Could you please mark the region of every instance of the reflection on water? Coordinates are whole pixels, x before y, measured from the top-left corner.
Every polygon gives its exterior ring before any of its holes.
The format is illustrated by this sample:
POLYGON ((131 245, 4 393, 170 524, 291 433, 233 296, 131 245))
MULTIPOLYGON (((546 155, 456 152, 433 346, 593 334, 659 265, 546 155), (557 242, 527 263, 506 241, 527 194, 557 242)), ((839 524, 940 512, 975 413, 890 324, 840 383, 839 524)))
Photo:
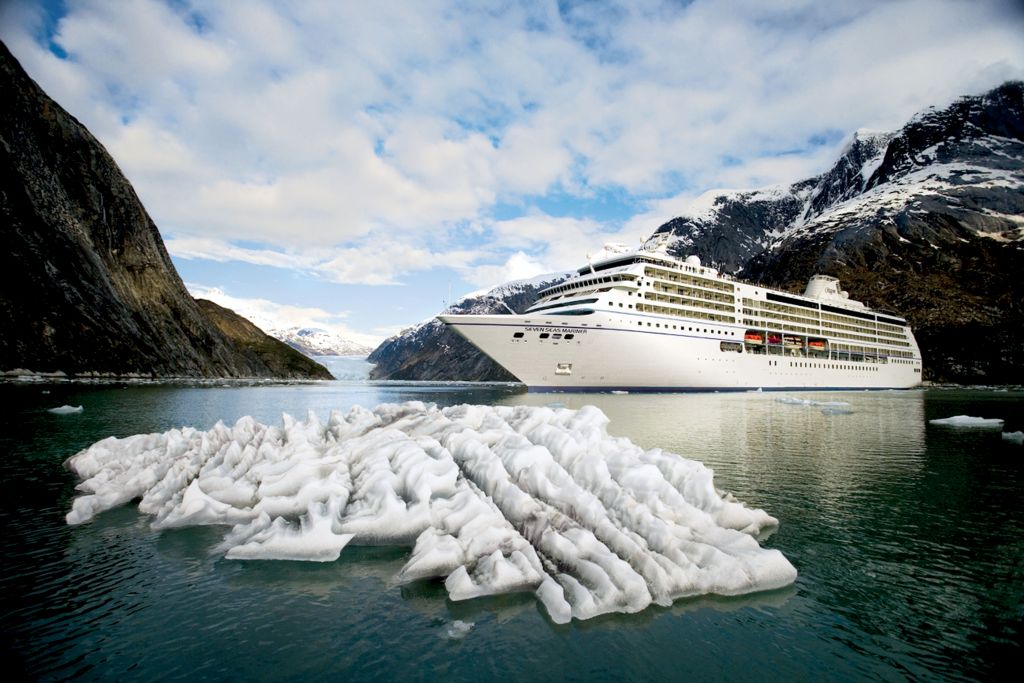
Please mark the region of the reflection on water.
MULTIPOLYGON (((656 447, 704 462, 715 470, 717 486, 734 492, 741 500, 760 505, 749 497, 759 490, 777 490, 795 477, 819 499, 845 496, 873 485, 879 478, 910 476, 921 468, 925 445, 924 393, 919 391, 900 392, 770 393, 652 394, 624 395, 602 394, 558 394, 557 402, 571 409, 590 403, 599 406, 609 418, 608 433, 626 437, 646 448, 656 447), (802 399, 810 403, 794 404, 786 400, 802 399)), ((520 394, 500 399, 505 404, 550 405, 550 395, 520 394)))
POLYGON ((998 432, 933 427, 927 420, 961 414, 1004 418, 1007 432, 1024 429, 1024 395, 1017 392, 948 391, 789 393, 790 403, 776 393, 527 395, 517 387, 344 382, 308 385, 245 387, 0 386, 7 411, 0 435, 1 554, 0 615, 4 656, 20 678, 421 678, 429 674, 451 680, 522 678, 743 679, 982 679, 994 677, 1002 660, 1019 660, 1024 599, 1024 447, 1002 440, 998 432), (451 404, 472 403, 598 405, 609 418, 609 433, 702 461, 715 469, 717 486, 779 518, 781 527, 763 544, 780 549, 801 572, 794 587, 747 597, 681 599, 672 606, 555 627, 528 594, 450 603, 439 581, 396 586, 392 579, 408 554, 401 548, 350 547, 335 563, 232 562, 210 554, 224 533, 219 527, 152 532, 147 519, 130 506, 114 510, 79 528, 63 524, 75 484, 60 463, 99 438, 234 421, 245 414, 275 424, 283 411, 297 415, 408 400, 451 404), (45 409, 64 404, 85 406, 82 414, 56 417, 45 409), (445 637, 455 620, 474 624, 462 639, 445 637))

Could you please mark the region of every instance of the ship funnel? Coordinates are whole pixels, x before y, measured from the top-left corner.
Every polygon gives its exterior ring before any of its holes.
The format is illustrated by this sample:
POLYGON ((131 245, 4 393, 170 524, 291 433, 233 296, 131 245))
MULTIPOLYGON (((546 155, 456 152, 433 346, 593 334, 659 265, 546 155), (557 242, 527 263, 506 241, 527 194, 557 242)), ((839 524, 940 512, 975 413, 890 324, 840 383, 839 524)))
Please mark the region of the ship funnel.
POLYGON ((803 296, 818 299, 839 299, 838 279, 830 276, 820 275, 815 275, 809 280, 803 296))

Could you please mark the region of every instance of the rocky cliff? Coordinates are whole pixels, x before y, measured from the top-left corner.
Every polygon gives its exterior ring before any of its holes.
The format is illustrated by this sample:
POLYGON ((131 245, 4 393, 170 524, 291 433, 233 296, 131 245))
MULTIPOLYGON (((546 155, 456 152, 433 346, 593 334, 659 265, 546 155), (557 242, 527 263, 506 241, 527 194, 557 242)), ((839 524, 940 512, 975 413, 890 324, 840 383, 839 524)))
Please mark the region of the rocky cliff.
MULTIPOLYGON (((431 380, 440 381, 517 381, 515 377, 460 336, 433 318, 422 322, 386 340, 370 354, 367 360, 376 364, 369 375, 374 379, 431 380)), ((500 314, 525 311, 536 299, 540 291, 565 279, 570 273, 542 275, 530 280, 514 281, 482 293, 471 294, 445 309, 444 313, 461 314, 500 314)))
POLYGON ((837 276, 853 298, 906 315, 917 335, 925 361, 926 380, 969 382, 1024 382, 1024 317, 1021 276, 1024 266, 1024 83, 1010 82, 984 95, 962 98, 947 108, 924 111, 895 134, 855 134, 835 165, 826 173, 785 188, 738 193, 721 193, 703 201, 695 216, 671 221, 655 231, 674 240, 669 250, 681 255, 693 253, 747 279, 800 292, 814 272, 837 276), (759 232, 745 217, 754 211, 766 216, 759 232))
MULTIPOLYGON (((0 371, 62 372, 68 374, 221 377, 330 377, 324 368, 277 341, 260 342, 263 353, 223 332, 234 313, 222 310, 212 320, 186 290, 170 260, 157 229, 125 177, 101 144, 74 118, 47 96, 25 73, 7 49, 0 43, 0 210, 0 270, 3 274, 0 292, 0 371)), ((243 336, 250 341, 252 329, 243 336)))

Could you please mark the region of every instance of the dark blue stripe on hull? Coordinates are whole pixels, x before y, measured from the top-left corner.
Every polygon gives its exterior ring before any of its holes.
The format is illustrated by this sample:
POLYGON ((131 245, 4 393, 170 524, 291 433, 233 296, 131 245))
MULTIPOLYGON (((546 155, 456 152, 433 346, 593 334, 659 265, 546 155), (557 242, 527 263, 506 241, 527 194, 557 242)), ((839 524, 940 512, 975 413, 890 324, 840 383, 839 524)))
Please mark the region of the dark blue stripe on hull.
POLYGON ((695 387, 631 387, 625 386, 597 387, 528 386, 528 391, 538 393, 607 393, 615 391, 623 391, 631 393, 707 393, 736 392, 778 392, 787 391, 791 392, 804 391, 897 391, 911 390, 917 387, 812 387, 802 386, 780 387, 709 387, 705 388, 695 387))

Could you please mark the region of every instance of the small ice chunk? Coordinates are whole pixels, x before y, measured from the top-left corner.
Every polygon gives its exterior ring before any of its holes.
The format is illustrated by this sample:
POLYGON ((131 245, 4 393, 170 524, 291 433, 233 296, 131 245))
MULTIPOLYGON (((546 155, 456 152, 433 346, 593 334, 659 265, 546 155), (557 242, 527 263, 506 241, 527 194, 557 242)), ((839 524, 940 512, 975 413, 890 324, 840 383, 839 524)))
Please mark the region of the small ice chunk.
POLYGON ((77 406, 63 405, 62 406, 48 409, 48 412, 59 415, 64 415, 82 413, 84 409, 81 405, 77 406))
POLYGON ((1002 432, 1002 439, 1006 441, 1020 445, 1024 445, 1024 432, 1020 431, 1013 432, 1002 432))
POLYGON ((852 414, 853 412, 851 409, 839 406, 826 406, 821 408, 821 413, 826 416, 837 415, 841 415, 852 414))
POLYGON ((971 428, 996 428, 1001 429, 1004 423, 1004 419, 994 418, 986 418, 963 415, 959 415, 951 417, 929 420, 931 424, 943 426, 971 428))
POLYGON ((475 624, 472 622, 466 622, 459 620, 454 620, 445 630, 445 637, 452 640, 461 640, 468 634, 475 624))

